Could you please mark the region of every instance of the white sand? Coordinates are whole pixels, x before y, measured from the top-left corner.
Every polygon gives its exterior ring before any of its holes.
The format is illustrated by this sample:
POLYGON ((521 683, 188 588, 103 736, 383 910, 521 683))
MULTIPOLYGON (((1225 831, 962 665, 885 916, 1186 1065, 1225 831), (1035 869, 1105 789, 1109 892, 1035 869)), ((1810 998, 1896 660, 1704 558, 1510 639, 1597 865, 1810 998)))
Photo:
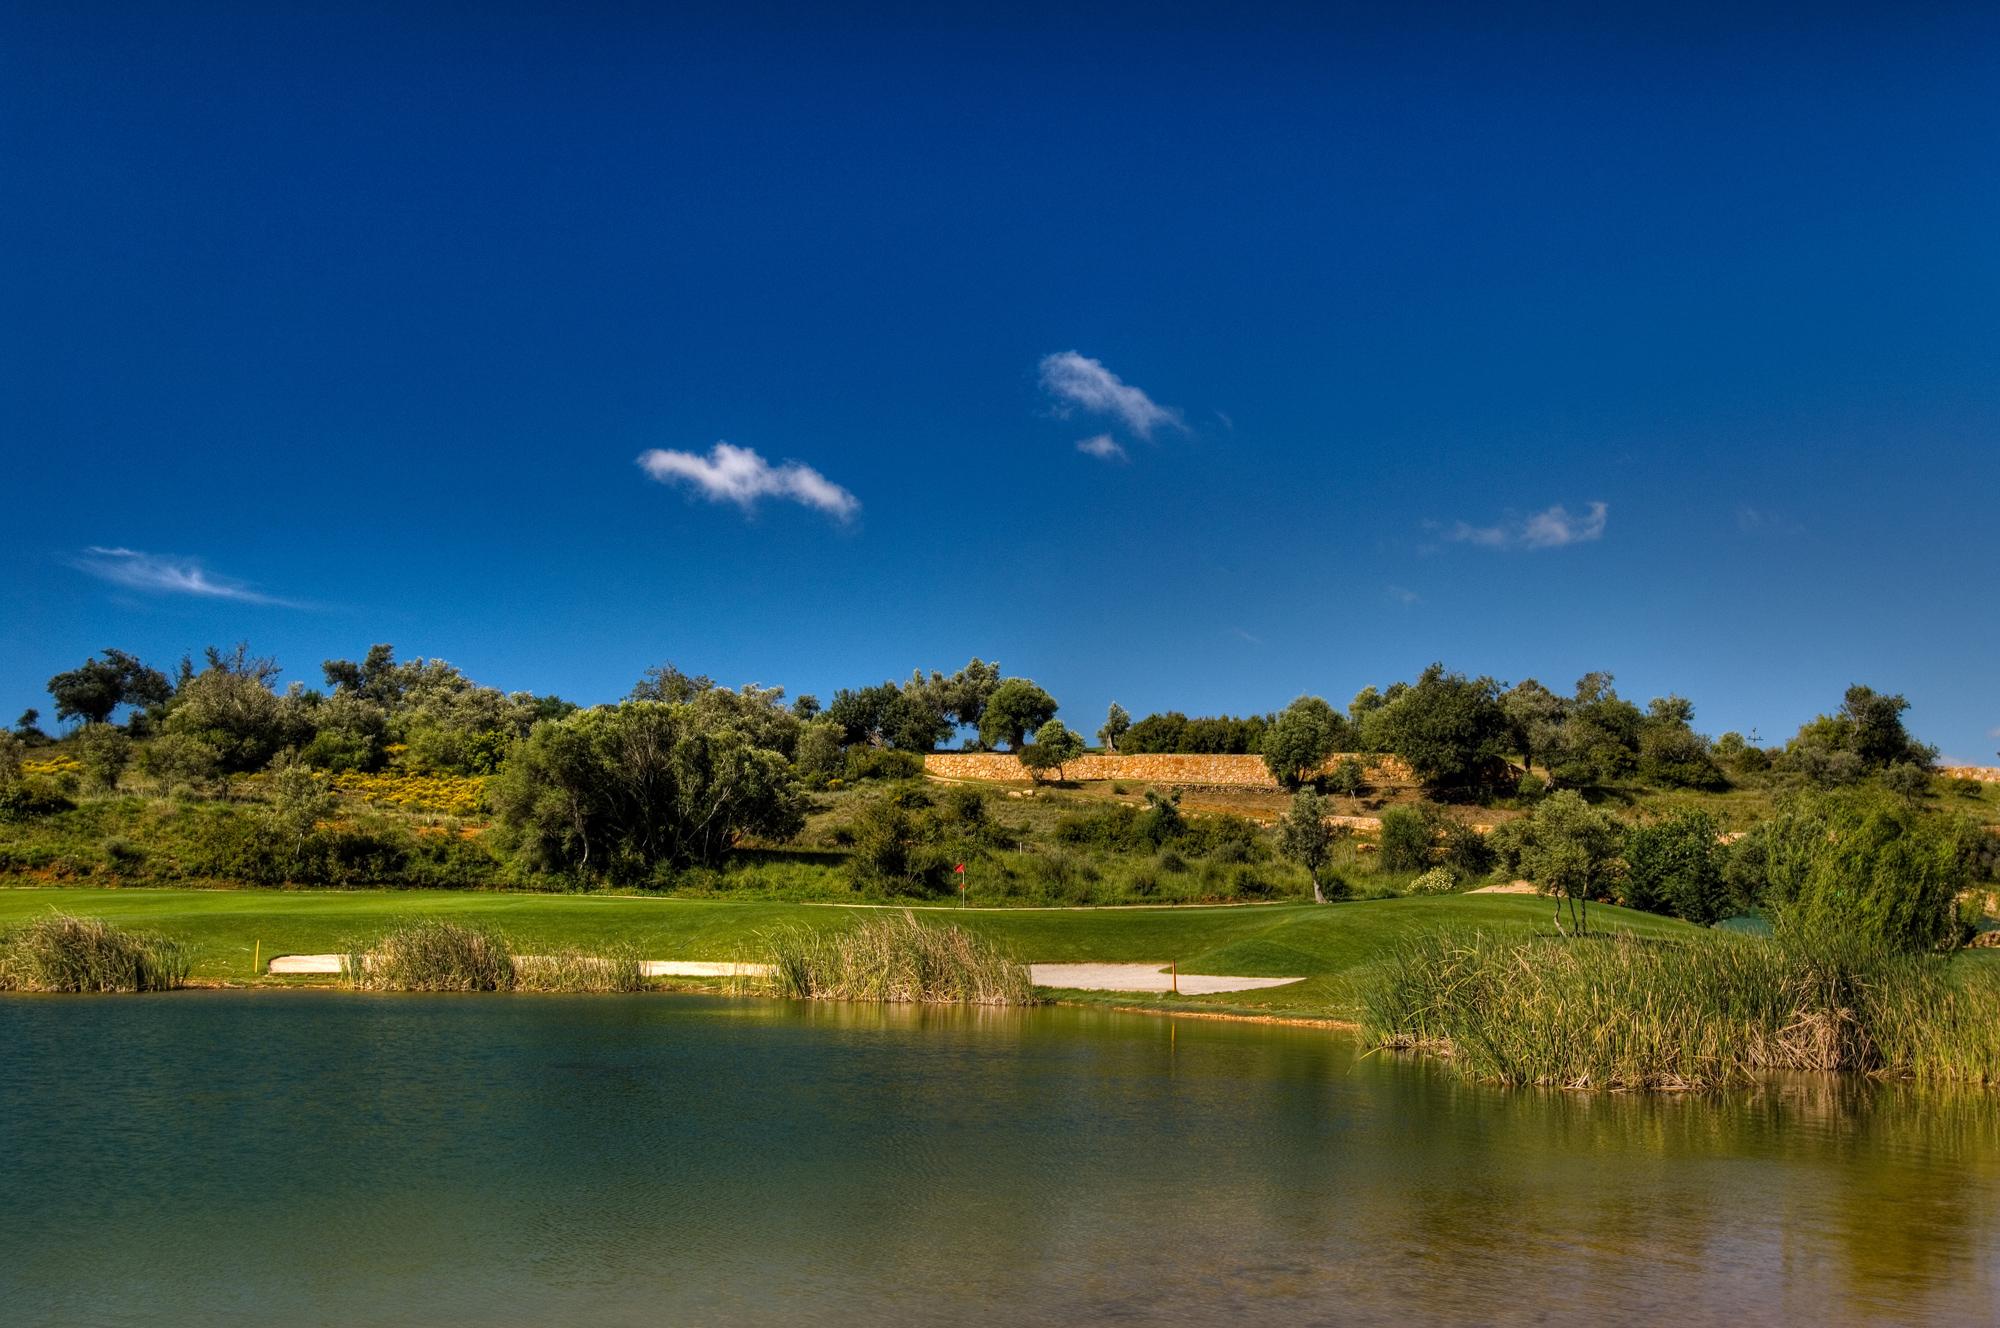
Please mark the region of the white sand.
MULTIPOLYGON (((1174 979, 1165 966, 1147 963, 1056 963, 1030 965, 1032 978, 1036 986, 1109 991, 1163 993, 1175 990, 1174 979)), ((1177 988, 1182 995, 1198 995, 1282 986, 1304 980, 1297 977, 1268 978, 1180 973, 1177 988)))

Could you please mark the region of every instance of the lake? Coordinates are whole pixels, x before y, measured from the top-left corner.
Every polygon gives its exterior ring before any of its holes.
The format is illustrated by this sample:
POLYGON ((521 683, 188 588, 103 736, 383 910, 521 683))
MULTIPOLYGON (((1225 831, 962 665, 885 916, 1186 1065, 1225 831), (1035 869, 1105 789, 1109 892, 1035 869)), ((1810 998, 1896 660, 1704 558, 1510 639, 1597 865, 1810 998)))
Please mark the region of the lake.
POLYGON ((1426 1064, 1360 1054, 1343 1033, 1059 1008, 1020 1012, 824 1006, 694 997, 447 997, 183 992, 156 996, 0 999, 0 1311, 13 1324, 760 1324, 1604 1322, 1992 1321, 2000 1311, 2000 1101, 1801 1077, 1721 1098, 1594 1097, 1471 1087, 1426 1064))

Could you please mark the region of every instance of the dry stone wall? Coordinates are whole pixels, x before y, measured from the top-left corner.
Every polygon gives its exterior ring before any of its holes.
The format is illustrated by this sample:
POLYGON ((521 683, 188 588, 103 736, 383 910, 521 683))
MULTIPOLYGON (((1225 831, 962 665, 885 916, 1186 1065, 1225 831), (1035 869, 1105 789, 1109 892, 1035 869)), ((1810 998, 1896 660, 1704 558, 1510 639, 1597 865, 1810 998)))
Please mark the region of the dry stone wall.
MULTIPOLYGON (((1107 754, 1082 756, 1066 764, 1061 773, 1065 780, 1116 780, 1150 784, 1274 789, 1278 787, 1259 755, 1107 754)), ((939 778, 996 781, 1024 781, 1033 777, 1014 753, 948 752, 925 756, 925 773, 939 778)), ((1396 757, 1381 755, 1354 755, 1365 766, 1369 783, 1379 786, 1405 786, 1415 782, 1410 769, 1396 757)), ((1329 759, 1327 770, 1349 756, 1337 755, 1329 759)))
POLYGON ((1968 779, 1980 782, 2000 783, 2000 767, 1945 767, 1938 772, 1948 778, 1968 779))

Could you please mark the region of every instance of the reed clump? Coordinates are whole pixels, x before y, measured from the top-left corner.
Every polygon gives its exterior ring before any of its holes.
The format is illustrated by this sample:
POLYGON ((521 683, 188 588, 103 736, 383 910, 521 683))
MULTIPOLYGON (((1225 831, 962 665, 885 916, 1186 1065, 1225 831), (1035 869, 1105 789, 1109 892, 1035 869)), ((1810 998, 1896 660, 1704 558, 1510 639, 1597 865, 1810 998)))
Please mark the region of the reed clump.
POLYGON ((349 984, 363 989, 426 992, 509 991, 515 987, 514 967, 504 938, 496 930, 480 925, 428 919, 405 924, 381 936, 368 951, 349 954, 346 968, 349 984))
POLYGON ((793 929, 776 933, 768 943, 776 993, 798 999, 997 1005, 1022 1005, 1035 1003, 1029 970, 996 944, 953 925, 927 925, 907 912, 870 918, 848 930, 824 933, 793 929))
POLYGON ((0 990, 35 992, 98 993, 168 990, 184 986, 189 970, 189 957, 180 944, 162 937, 128 933, 108 921, 54 912, 0 936, 0 990))
POLYGON ((486 926, 431 919, 409 923, 379 937, 369 949, 348 954, 345 969, 349 984, 362 989, 415 992, 502 992, 573 993, 638 991, 645 985, 637 950, 622 945, 602 954, 571 947, 544 954, 515 956, 504 934, 486 926))
POLYGON ((1469 1077, 1506 1084, 1611 1089, 1708 1089, 1742 1082, 1772 1070, 1851 1071, 1926 1081, 2000 1085, 2000 975, 1956 966, 1943 956, 1900 953, 1826 939, 1714 936, 1666 941, 1621 934, 1578 938, 1501 939, 1481 933, 1441 933, 1411 939, 1384 958, 1364 988, 1364 1035, 1376 1047, 1421 1050, 1444 1057, 1469 1077))
POLYGON ((621 945, 601 954, 572 948, 545 954, 517 956, 514 960, 514 990, 549 993, 610 993, 640 991, 646 986, 638 950, 621 945))

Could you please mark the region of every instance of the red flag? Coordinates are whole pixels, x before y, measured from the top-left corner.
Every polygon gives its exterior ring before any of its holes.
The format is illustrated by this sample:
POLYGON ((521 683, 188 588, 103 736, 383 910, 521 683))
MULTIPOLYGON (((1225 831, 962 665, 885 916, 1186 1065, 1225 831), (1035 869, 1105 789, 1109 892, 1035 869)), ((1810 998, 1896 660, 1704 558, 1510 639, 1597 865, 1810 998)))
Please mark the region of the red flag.
POLYGON ((955 866, 955 873, 962 875, 965 873, 965 864, 961 862, 955 866))

